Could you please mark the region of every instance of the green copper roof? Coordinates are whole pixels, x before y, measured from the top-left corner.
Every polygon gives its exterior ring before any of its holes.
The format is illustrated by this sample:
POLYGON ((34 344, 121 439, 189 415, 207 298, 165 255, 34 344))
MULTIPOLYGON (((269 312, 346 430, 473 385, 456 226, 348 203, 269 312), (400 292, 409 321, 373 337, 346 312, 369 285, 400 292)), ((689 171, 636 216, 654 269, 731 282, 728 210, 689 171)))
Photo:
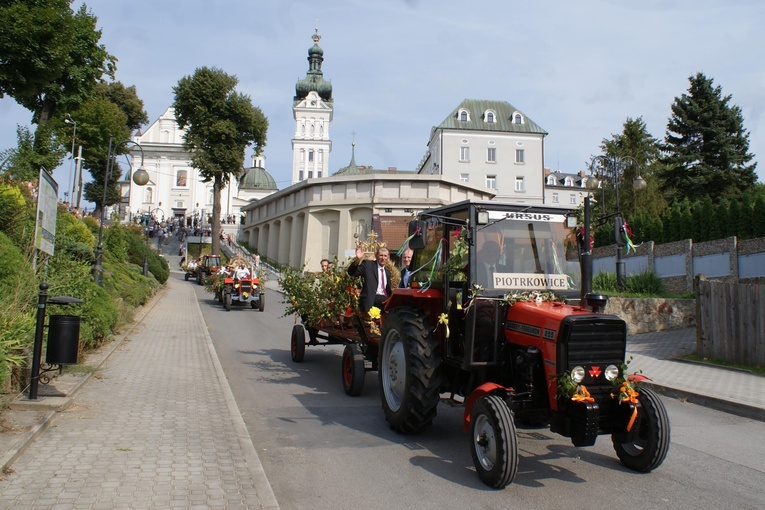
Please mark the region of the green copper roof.
POLYGON ((257 167, 247 169, 245 174, 240 181, 239 189, 253 189, 276 190, 278 189, 273 178, 264 168, 257 167))
POLYGON ((332 87, 331 83, 325 80, 321 68, 323 60, 323 50, 317 45, 321 38, 316 28, 316 32, 312 37, 314 44, 308 51, 309 68, 304 79, 298 80, 295 87, 295 95, 294 100, 296 103, 305 98, 311 91, 315 91, 325 101, 332 102, 332 87))
POLYGON ((510 104, 504 101, 480 100, 473 100, 465 99, 437 128, 445 129, 454 129, 476 131, 503 132, 511 132, 548 135, 546 131, 510 104), (468 111, 468 120, 461 120, 461 111, 468 111), (521 115, 522 123, 515 123, 514 119, 517 114, 521 115), (493 113, 495 122, 488 122, 488 113, 493 113))

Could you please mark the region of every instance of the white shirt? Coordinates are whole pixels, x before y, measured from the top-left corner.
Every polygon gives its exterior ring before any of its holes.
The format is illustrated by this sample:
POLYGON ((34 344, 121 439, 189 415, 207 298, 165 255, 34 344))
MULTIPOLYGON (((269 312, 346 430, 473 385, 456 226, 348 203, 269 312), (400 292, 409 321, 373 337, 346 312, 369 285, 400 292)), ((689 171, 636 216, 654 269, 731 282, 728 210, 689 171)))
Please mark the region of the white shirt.
POLYGON ((379 263, 377 267, 378 279, 378 285, 376 293, 379 295, 386 295, 386 275, 384 266, 380 266, 379 263))

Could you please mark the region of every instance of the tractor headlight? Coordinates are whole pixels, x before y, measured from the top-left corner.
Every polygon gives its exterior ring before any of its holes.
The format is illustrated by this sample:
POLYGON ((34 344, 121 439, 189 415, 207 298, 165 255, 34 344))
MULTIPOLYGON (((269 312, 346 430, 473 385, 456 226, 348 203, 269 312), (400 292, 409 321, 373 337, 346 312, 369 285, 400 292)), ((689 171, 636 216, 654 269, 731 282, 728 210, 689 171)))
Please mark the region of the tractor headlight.
POLYGON ((578 384, 579 383, 584 379, 585 373, 585 369, 581 366, 575 366, 571 371, 571 378, 574 382, 578 384))
POLYGON ((607 366, 604 373, 605 377, 608 381, 614 381, 619 375, 619 368, 616 366, 612 364, 607 366))

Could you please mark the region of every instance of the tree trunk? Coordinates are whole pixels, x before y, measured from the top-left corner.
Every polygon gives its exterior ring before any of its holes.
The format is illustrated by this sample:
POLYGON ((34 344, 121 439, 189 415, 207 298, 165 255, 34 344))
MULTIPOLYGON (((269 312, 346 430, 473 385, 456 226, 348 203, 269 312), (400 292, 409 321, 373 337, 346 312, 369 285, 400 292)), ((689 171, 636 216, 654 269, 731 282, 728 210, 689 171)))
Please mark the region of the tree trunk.
POLYGON ((213 194, 213 205, 211 227, 212 244, 211 245, 211 254, 220 255, 220 232, 221 228, 220 224, 221 198, 221 192, 223 187, 222 183, 222 179, 220 175, 216 175, 214 179, 213 194))

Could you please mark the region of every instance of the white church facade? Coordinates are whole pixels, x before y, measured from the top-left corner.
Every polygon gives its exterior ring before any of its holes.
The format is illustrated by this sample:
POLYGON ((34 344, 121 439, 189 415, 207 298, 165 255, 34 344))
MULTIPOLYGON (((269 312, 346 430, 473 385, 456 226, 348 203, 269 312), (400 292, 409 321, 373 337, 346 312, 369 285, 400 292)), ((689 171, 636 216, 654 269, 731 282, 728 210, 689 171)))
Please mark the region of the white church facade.
MULTIPOLYGON (((134 171, 142 164, 149 175, 149 182, 144 186, 139 186, 132 182, 131 175, 127 174, 120 183, 122 190, 122 217, 125 222, 149 214, 161 221, 175 217, 181 218, 190 226, 195 218, 202 225, 210 225, 213 202, 212 182, 205 182, 197 170, 192 167, 190 155, 183 147, 183 131, 177 124, 173 108, 169 108, 142 133, 135 135, 132 140, 136 145, 131 144, 130 151, 134 171)), ((262 198, 278 190, 274 181, 264 168, 264 157, 254 158, 250 167, 245 167, 239 179, 233 179, 221 194, 221 219, 223 223, 240 222, 242 208, 252 200, 262 198)))

